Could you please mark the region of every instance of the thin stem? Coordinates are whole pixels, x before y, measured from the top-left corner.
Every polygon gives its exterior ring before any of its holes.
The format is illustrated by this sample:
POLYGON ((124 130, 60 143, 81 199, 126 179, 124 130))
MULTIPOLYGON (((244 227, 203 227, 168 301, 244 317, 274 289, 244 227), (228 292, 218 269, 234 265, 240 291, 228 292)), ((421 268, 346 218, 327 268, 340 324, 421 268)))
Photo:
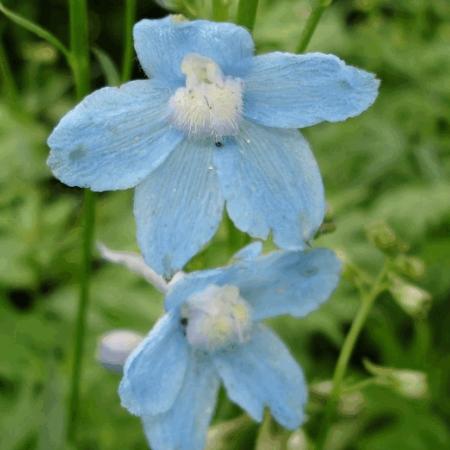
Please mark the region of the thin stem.
POLYGON ((316 446, 316 450, 322 450, 324 445, 328 430, 333 418, 335 411, 341 392, 342 383, 345 376, 350 358, 357 340, 375 300, 384 289, 384 281, 387 271, 387 263, 385 263, 370 291, 362 297, 360 307, 353 321, 348 334, 346 337, 336 365, 332 381, 333 385, 328 402, 325 408, 324 417, 319 432, 316 446))
POLYGON ((123 56, 122 67, 122 82, 129 80, 131 76, 133 67, 133 38, 132 34, 133 30, 133 26, 136 19, 136 12, 137 0, 125 0, 125 39, 123 56))
POLYGON ((348 394, 348 393, 361 390, 369 386, 371 386, 378 383, 378 379, 373 377, 374 378, 368 378, 352 385, 346 387, 342 389, 342 393, 348 394))
POLYGON ((70 44, 73 63, 73 73, 75 78, 77 98, 79 101, 90 91, 90 78, 88 32, 87 0, 69 0, 70 14, 70 44))
POLYGON ((296 50, 297 53, 303 53, 306 49, 319 22, 324 12, 331 4, 333 0, 316 0, 316 4, 313 9, 306 23, 301 35, 299 43, 296 50))
MULTIPOLYGON (((75 330, 74 351, 69 402, 67 436, 73 443, 76 437, 79 408, 80 389, 88 307, 90 294, 90 285, 95 219, 95 193, 85 189, 84 194, 83 229, 82 236, 82 258, 79 276, 80 290, 75 330)), ((69 0, 70 14, 70 27, 72 66, 73 74, 75 79, 77 99, 81 100, 90 90, 88 29, 87 0, 69 0)))
POLYGON ((49 32, 40 26, 29 20, 15 13, 6 7, 0 2, 0 12, 1 12, 12 21, 30 32, 45 40, 54 47, 62 53, 70 64, 70 51, 66 48, 62 42, 49 32))
POLYGON ((258 0, 240 0, 238 6, 237 16, 236 21, 237 24, 244 26, 252 32, 254 27, 258 5, 258 0))

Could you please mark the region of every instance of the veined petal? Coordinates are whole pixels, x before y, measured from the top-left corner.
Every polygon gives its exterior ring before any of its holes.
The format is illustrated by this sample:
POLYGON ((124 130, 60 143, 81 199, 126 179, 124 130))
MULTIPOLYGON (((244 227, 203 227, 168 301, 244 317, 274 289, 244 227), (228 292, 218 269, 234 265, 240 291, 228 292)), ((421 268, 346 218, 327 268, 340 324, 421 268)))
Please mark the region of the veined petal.
POLYGON ((185 78, 181 71, 181 63, 186 54, 193 53, 213 59, 220 67, 225 75, 241 76, 251 63, 254 47, 252 38, 249 32, 243 28, 230 23, 217 23, 204 20, 186 21, 178 21, 175 16, 169 16, 163 19, 157 20, 143 19, 134 26, 134 39, 136 51, 140 62, 147 75, 174 85, 182 84, 185 78))
POLYGON ((167 314, 157 323, 148 336, 132 353, 125 364, 123 377, 119 389, 122 405, 132 413, 139 416, 164 413, 171 408, 182 386, 188 363, 188 345, 179 322, 179 316, 167 314))
POLYGON ((336 56, 317 53, 298 55, 276 52, 256 57, 249 73, 245 79, 244 113, 246 117, 266 126, 286 128, 301 128, 313 125, 323 121, 336 122, 358 115, 369 107, 378 95, 379 80, 372 74, 346 64, 336 56))
POLYGON ((198 355, 192 354, 182 387, 171 409, 164 414, 152 416, 143 417, 144 428, 152 450, 203 450, 205 445, 207 430, 214 411, 219 383, 216 371, 208 361, 198 355))
POLYGON ((219 374, 225 385, 229 397, 243 408, 257 421, 262 421, 264 407, 269 407, 274 418, 283 426, 290 429, 295 429, 302 423, 304 416, 304 408, 307 398, 307 390, 302 372, 300 368, 280 339, 264 326, 260 325, 255 328, 251 339, 248 343, 238 346, 227 352, 218 353, 214 357, 214 362, 219 374))
POLYGON ((227 274, 223 276, 223 281, 238 286, 241 296, 251 305, 253 320, 261 320, 280 315, 288 314, 298 317, 304 316, 319 307, 323 302, 327 300, 339 282, 340 272, 340 262, 332 251, 325 249, 315 249, 301 252, 275 252, 252 261, 244 261, 227 269, 227 274))
POLYGON ((305 316, 320 306, 323 302, 327 300, 339 282, 341 263, 332 251, 325 249, 313 249, 305 251, 280 251, 269 254, 246 259, 241 259, 229 266, 213 270, 192 272, 171 287, 166 298, 166 309, 170 311, 181 306, 193 293, 202 291, 208 286, 213 284, 218 286, 231 285, 238 287, 241 295, 251 307, 253 320, 259 321, 275 316, 289 314, 296 317, 305 316))
POLYGON ((87 187, 95 191, 122 189, 134 187, 162 162, 183 137, 181 133, 169 126, 167 104, 170 92, 157 86, 154 81, 141 80, 128 83, 120 87, 106 87, 94 92, 88 96, 70 112, 65 115, 49 137, 48 144, 52 148, 47 162, 54 175, 64 183, 70 186, 87 187))
POLYGON ((298 131, 266 128, 249 122, 244 122, 241 127, 241 132, 234 141, 230 140, 214 155, 221 184, 227 204, 228 213, 237 227, 255 237, 265 239, 272 230, 275 243, 280 247, 290 249, 304 248, 304 242, 311 239, 322 222, 325 210, 323 186, 318 167, 307 143, 298 131))
POLYGON ((209 241, 216 231, 222 216, 224 200, 220 191, 217 173, 212 160, 214 144, 206 141, 186 140, 176 148, 163 164, 151 173, 136 189, 134 211, 136 219, 138 241, 146 263, 158 273, 168 278, 179 269, 209 241))

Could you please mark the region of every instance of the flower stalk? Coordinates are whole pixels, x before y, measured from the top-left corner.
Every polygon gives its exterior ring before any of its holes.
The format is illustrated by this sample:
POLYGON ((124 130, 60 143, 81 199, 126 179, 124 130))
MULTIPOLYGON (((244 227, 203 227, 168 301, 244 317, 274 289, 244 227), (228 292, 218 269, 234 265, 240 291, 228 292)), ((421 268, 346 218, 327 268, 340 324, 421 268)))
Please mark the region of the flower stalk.
POLYGON ((255 22, 258 5, 258 0, 240 0, 239 2, 236 22, 237 24, 245 27, 251 31, 253 31, 254 26, 255 22))
POLYGON ((337 362, 334 373, 332 383, 332 388, 329 399, 326 405, 322 423, 318 434, 316 450, 323 450, 329 428, 332 422, 342 389, 343 382, 348 366, 349 361, 353 352, 357 340, 375 301, 379 295, 385 288, 385 280, 388 270, 388 266, 386 262, 383 267, 370 290, 362 295, 360 307, 352 323, 350 330, 346 337, 337 362))
MULTIPOLYGON (((74 441, 76 437, 77 423, 79 412, 80 382, 81 384, 83 356, 85 343, 86 325, 90 293, 90 286, 95 218, 95 193, 85 188, 84 195, 83 226, 82 230, 82 257, 79 275, 79 297, 75 329, 74 351, 69 402, 67 436, 70 441, 74 441)), ((86 0, 69 0, 70 28, 70 48, 73 74, 75 79, 77 100, 81 100, 89 92, 90 86, 87 4, 86 0)))
POLYGON ((325 11, 331 4, 333 0, 316 0, 316 4, 313 9, 309 17, 302 32, 299 43, 296 50, 296 53, 303 53, 307 48, 317 26, 322 16, 325 11))

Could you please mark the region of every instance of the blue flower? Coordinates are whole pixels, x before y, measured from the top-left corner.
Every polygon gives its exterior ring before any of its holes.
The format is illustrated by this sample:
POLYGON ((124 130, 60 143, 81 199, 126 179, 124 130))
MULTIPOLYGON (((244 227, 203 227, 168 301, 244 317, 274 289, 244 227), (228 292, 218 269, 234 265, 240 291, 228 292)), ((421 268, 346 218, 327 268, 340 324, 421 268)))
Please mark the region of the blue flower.
POLYGON ((219 386, 222 381, 229 397, 257 421, 262 421, 264 408, 268 407, 276 420, 286 428, 295 429, 304 421, 304 406, 307 400, 307 390, 301 369, 280 339, 260 322, 265 319, 284 314, 300 317, 314 310, 329 297, 339 279, 340 263, 332 252, 322 249, 299 252, 284 251, 258 257, 254 245, 238 256, 240 260, 229 266, 214 270, 194 272, 169 285, 165 303, 166 313, 140 345, 134 351, 127 360, 119 390, 123 405, 132 413, 141 417, 152 450, 200 450, 204 447, 207 430, 213 414, 219 386))
POLYGON ((371 105, 377 95, 379 83, 372 74, 347 65, 336 56, 317 53, 298 55, 276 52, 255 57, 252 37, 245 29, 229 23, 215 23, 202 20, 183 21, 173 16, 160 20, 141 20, 134 28, 135 47, 143 70, 152 79, 129 82, 120 87, 106 87, 89 95, 60 121, 48 140, 51 151, 48 162, 55 176, 68 185, 89 188, 96 191, 136 188, 134 207, 139 245, 147 263, 160 274, 169 277, 186 263, 216 232, 226 203, 228 213, 237 227, 255 237, 265 239, 272 231, 274 242, 281 248, 292 250, 304 248, 304 242, 310 240, 323 220, 324 210, 324 191, 318 167, 306 141, 297 130, 324 121, 340 121, 359 114, 371 105))

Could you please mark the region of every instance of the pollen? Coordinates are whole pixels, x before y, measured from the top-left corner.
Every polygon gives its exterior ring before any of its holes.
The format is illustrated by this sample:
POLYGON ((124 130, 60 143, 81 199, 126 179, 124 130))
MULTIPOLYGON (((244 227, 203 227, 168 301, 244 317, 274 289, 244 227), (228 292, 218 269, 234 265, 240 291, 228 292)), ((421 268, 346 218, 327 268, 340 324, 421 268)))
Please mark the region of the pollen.
POLYGON ((222 286, 210 285, 204 290, 195 294, 187 300, 182 311, 182 315, 186 320, 186 335, 189 343, 195 348, 207 351, 213 351, 221 349, 233 344, 241 344, 247 341, 251 327, 251 316, 249 306, 241 296, 237 287, 229 285, 222 286))
POLYGON ((181 69, 186 78, 185 86, 177 89, 170 99, 169 106, 173 125, 191 136, 212 136, 218 143, 222 137, 236 135, 239 130, 239 124, 243 107, 242 95, 243 85, 242 80, 224 75, 219 66, 211 59, 195 54, 189 54, 182 60, 181 69))

